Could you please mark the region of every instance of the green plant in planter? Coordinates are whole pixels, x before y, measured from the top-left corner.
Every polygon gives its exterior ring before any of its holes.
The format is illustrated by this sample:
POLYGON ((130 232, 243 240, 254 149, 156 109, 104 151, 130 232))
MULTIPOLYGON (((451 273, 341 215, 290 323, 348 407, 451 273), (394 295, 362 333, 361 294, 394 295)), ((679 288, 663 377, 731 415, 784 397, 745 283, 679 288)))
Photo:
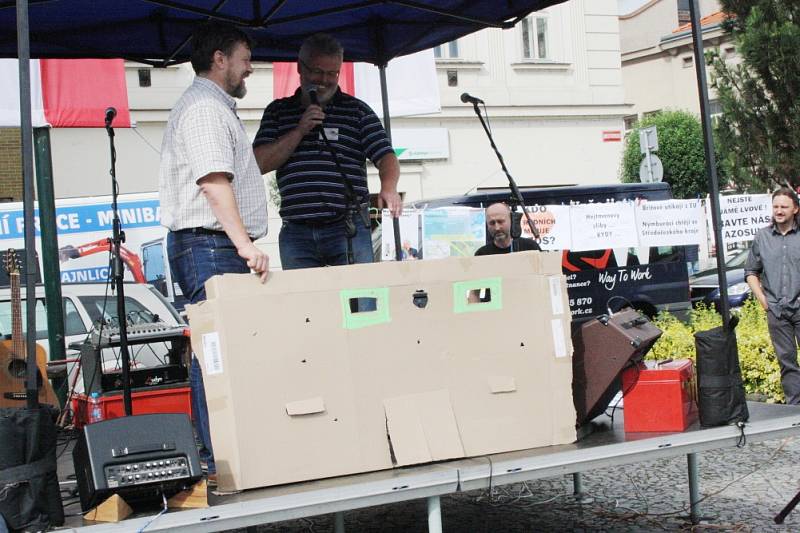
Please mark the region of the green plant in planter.
MULTIPOLYGON (((783 402, 784 398, 780 380, 780 370, 767 329, 766 314, 756 300, 748 300, 739 312, 739 322, 736 330, 738 351, 742 376, 746 393, 758 396, 770 403, 783 402)), ((647 359, 657 360, 687 358, 696 360, 694 332, 710 329, 721 325, 721 316, 712 308, 701 306, 691 312, 689 322, 685 324, 669 313, 661 313, 654 319, 654 324, 662 330, 663 334, 647 355, 647 359)))

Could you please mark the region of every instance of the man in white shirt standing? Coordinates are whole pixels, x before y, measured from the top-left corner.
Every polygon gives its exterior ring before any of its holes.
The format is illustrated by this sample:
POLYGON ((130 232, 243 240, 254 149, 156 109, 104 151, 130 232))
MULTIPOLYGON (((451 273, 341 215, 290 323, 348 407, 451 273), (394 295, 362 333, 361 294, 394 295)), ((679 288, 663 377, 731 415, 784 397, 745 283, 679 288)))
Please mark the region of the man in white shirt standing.
MULTIPOLYGON (((236 98, 242 98, 246 92, 245 79, 252 71, 250 60, 252 41, 246 33, 229 24, 211 21, 199 28, 193 36, 191 62, 196 75, 192 85, 184 92, 169 116, 162 147, 159 177, 159 194, 162 224, 168 228, 167 244, 170 268, 184 295, 192 304, 206 299, 204 282, 215 274, 255 272, 265 282, 268 273, 269 257, 252 242, 267 233, 267 204, 265 186, 242 122, 237 115, 236 98)), ((192 405, 201 442, 201 459, 207 463, 210 478, 216 472, 213 456, 202 375, 197 359, 193 356, 190 374, 192 405)))

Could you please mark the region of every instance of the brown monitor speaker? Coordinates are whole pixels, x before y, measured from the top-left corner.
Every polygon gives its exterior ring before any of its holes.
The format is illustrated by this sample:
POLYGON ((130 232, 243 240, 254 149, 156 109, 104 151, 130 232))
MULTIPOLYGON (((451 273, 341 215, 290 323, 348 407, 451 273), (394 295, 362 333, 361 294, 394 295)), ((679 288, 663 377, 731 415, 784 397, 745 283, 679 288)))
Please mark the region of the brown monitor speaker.
POLYGON ((619 389, 619 374, 631 361, 637 362, 643 359, 646 354, 661 335, 662 331, 651 323, 647 317, 632 309, 626 309, 611 315, 602 315, 588 321, 573 333, 573 398, 577 414, 577 422, 579 426, 591 420, 603 412, 619 389))

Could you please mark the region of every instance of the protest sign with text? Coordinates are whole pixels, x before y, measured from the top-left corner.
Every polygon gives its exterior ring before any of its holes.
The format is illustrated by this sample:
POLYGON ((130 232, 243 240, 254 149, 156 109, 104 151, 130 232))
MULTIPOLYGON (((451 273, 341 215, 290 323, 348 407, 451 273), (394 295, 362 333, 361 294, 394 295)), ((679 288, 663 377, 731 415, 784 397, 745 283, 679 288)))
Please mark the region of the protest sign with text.
POLYGON ((638 243, 634 205, 632 202, 616 202, 612 203, 595 203, 575 205, 571 206, 570 213, 572 232, 572 245, 571 250, 575 251, 630 247, 636 247, 638 243))
MULTIPOLYGON (((723 241, 726 245, 731 243, 752 241, 759 229, 768 226, 771 222, 771 199, 769 194, 758 194, 756 195, 725 195, 720 197, 721 226, 723 241)), ((712 218, 709 211, 708 220, 710 225, 712 218)), ((708 210, 711 202, 706 202, 708 210)))
MULTIPOLYGON (((543 206, 535 205, 526 207, 539 233, 538 243, 542 250, 562 250, 571 248, 570 211, 570 205, 549 205, 543 206)), ((523 213, 521 223, 522 237, 534 238, 523 213)))
POLYGON ((674 200, 637 203, 635 210, 639 244, 640 247, 690 245, 699 244, 701 240, 706 238, 704 228, 701 223, 702 217, 702 208, 700 199, 692 200, 674 200))

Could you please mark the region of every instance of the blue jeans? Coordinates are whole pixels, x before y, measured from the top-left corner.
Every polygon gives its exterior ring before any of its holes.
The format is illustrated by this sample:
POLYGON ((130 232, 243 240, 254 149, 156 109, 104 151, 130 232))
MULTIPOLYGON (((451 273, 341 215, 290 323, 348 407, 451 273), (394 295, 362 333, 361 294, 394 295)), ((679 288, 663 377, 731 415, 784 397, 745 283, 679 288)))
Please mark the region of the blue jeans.
MULTIPOLYGON (((226 236, 199 234, 187 232, 169 232, 167 238, 167 250, 173 279, 177 281, 185 297, 193 304, 206 299, 205 282, 214 275, 229 273, 247 273, 251 272, 245 260, 239 256, 234 245, 226 236)), ((207 462, 209 473, 216 473, 211 440, 209 418, 204 389, 202 372, 197 358, 193 356, 189 376, 191 391, 191 401, 195 427, 200 439, 200 458, 207 462)))
MULTIPOLYGON (((308 225, 303 223, 284 220, 282 226, 279 237, 279 243, 281 263, 284 270, 341 265, 347 265, 347 242, 344 221, 340 221, 325 225, 308 225)), ((356 234, 352 241, 354 263, 371 263, 373 259, 372 243, 370 230, 365 227, 360 217, 356 217, 354 221, 356 226, 356 234)))

